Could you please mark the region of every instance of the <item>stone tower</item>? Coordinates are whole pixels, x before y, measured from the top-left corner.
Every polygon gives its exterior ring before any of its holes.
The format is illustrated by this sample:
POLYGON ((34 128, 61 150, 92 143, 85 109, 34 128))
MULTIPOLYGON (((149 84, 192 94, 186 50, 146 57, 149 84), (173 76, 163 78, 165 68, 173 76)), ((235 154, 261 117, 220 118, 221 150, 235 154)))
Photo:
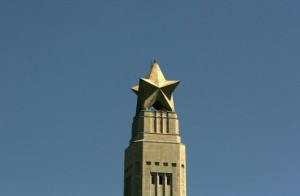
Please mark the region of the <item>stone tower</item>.
POLYGON ((172 93, 180 81, 173 81, 165 80, 164 76, 158 64, 154 61, 147 76, 139 80, 139 85, 131 88, 137 95, 137 103, 136 114, 133 119, 132 128, 132 134, 129 146, 125 151, 124 195, 125 196, 186 196, 186 165, 185 146, 181 143, 177 115, 174 108, 173 96, 172 93))

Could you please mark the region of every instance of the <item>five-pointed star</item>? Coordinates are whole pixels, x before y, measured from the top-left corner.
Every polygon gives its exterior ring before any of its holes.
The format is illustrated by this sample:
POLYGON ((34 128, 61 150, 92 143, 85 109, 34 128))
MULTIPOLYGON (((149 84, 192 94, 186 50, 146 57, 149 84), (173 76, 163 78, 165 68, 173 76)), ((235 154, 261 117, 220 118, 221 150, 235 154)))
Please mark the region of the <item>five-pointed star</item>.
POLYGON ((137 112, 141 110, 147 109, 152 106, 157 110, 170 111, 175 111, 174 106, 173 96, 172 94, 176 87, 180 81, 167 81, 164 76, 158 64, 154 62, 146 78, 141 78, 139 82, 139 86, 132 87, 132 90, 136 93, 138 97, 137 106, 137 112))

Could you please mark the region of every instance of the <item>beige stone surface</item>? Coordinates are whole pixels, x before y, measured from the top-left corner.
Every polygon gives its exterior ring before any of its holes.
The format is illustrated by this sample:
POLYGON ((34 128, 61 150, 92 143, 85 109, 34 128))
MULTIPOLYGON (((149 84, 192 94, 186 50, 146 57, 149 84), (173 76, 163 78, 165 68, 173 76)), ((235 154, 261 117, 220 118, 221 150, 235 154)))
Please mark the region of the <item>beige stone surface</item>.
POLYGON ((178 122, 177 115, 175 112, 158 111, 140 111, 133 120, 132 127, 132 136, 129 147, 125 151, 125 164, 124 187, 128 187, 123 194, 126 196, 186 196, 186 171, 185 146, 180 141, 178 122), (156 175, 156 181, 154 185, 151 182, 151 175, 156 175), (167 176, 171 176, 171 181, 170 185, 167 184, 167 176), (159 181, 160 175, 162 175, 163 182, 160 186, 159 181))
POLYGON ((146 79, 140 79, 139 86, 133 87, 133 91, 138 95, 137 111, 132 123, 132 133, 128 148, 125 150, 124 173, 124 196, 186 196, 186 162, 185 145, 181 143, 181 139, 179 133, 179 124, 177 114, 174 109, 173 95, 171 94, 180 81, 166 81, 157 63, 154 62, 146 79), (148 110, 152 106, 157 110, 148 110))

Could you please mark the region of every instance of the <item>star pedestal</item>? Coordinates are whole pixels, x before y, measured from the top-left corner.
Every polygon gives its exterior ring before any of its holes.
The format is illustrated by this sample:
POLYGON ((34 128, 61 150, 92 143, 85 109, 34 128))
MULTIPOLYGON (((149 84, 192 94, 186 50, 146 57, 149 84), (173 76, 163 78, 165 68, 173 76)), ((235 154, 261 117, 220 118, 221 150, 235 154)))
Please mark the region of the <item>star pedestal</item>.
POLYGON ((162 111, 141 110, 135 117, 132 124, 132 138, 130 143, 143 140, 146 141, 154 141, 173 142, 180 143, 178 121, 176 112, 162 111))

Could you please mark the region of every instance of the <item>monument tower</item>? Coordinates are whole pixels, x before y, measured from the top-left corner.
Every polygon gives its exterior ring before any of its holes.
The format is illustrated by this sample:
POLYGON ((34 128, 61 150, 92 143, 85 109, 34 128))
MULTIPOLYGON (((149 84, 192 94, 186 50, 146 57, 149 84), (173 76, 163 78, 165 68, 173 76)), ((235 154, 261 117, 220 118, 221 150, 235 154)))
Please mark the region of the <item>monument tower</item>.
POLYGON ((166 80, 158 64, 154 61, 147 76, 139 80, 139 85, 132 88, 137 96, 137 104, 135 117, 133 118, 131 139, 129 145, 125 151, 124 195, 125 196, 186 196, 186 165, 185 146, 181 143, 177 115, 174 108, 173 92, 180 81, 166 80))

